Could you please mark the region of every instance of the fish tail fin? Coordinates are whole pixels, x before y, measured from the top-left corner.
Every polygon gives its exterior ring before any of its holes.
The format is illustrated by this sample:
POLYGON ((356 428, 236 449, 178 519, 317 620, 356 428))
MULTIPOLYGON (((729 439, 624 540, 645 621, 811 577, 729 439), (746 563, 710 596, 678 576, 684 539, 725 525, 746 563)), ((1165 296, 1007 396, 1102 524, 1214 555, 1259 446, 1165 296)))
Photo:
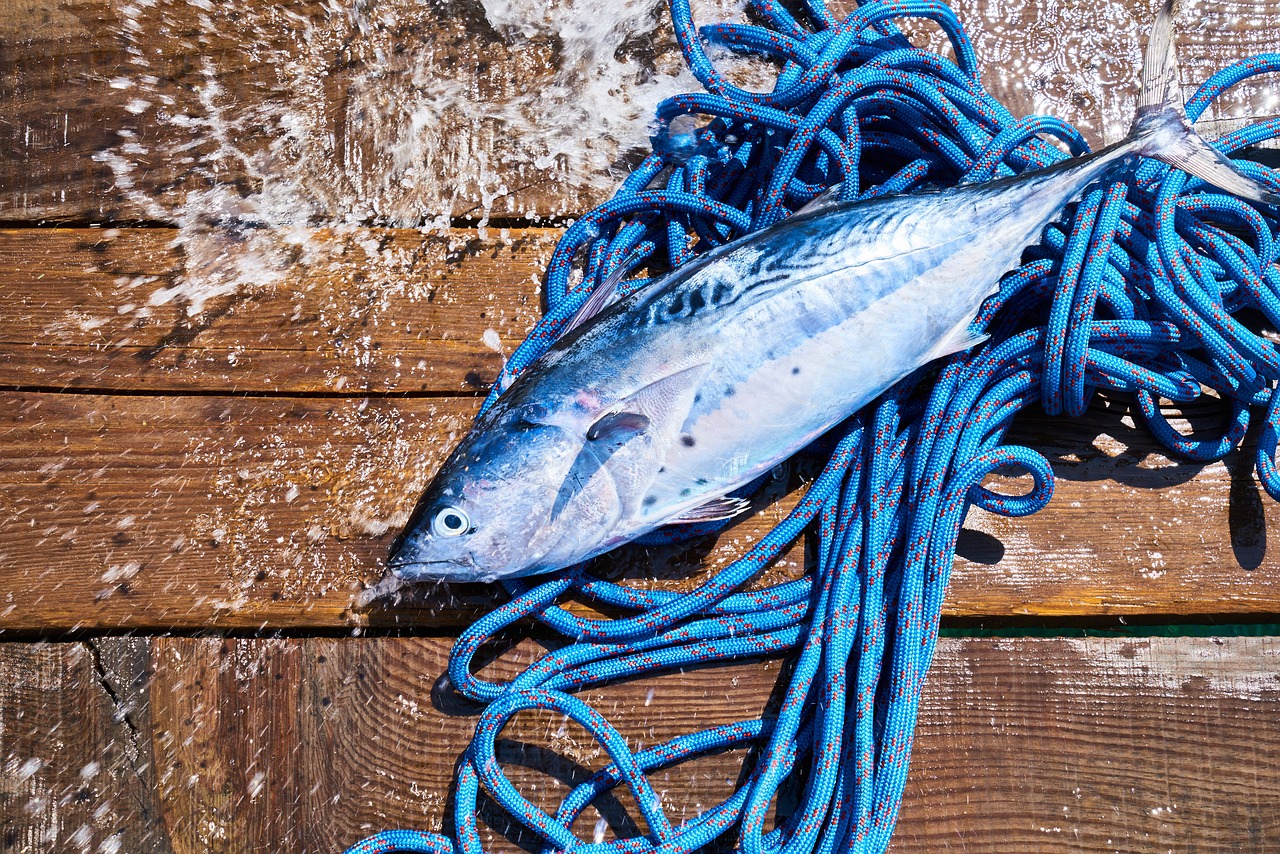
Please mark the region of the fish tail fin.
POLYGON ((1137 111, 1129 136, 1131 152, 1156 159, 1182 170, 1232 194, 1263 203, 1280 204, 1280 195, 1243 173, 1226 157, 1206 142, 1193 128, 1186 115, 1180 92, 1173 23, 1175 0, 1166 0, 1153 23, 1144 60, 1137 111))

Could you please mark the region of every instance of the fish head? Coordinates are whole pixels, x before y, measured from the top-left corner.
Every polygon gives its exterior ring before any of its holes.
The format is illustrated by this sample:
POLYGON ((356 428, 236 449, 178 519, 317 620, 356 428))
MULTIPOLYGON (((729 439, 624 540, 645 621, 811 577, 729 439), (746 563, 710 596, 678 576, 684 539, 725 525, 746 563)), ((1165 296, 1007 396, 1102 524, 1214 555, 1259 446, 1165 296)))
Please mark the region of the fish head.
POLYGON ((482 418, 446 461, 420 499, 406 527, 392 547, 387 565, 402 580, 490 581, 557 569, 572 564, 591 552, 596 543, 604 539, 611 505, 609 491, 594 483, 589 491, 572 487, 570 476, 584 452, 584 436, 561 424, 545 423, 545 408, 527 407, 482 418), (585 502, 595 519, 587 519, 576 509, 585 502))

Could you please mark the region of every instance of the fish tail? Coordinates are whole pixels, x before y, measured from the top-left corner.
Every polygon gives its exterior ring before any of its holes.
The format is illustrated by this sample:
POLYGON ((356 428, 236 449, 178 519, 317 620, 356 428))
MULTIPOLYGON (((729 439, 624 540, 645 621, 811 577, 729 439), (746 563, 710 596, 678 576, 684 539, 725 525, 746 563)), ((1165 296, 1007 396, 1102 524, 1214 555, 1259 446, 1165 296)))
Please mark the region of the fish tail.
POLYGON ((1173 28, 1175 0, 1166 0, 1152 27, 1144 62, 1137 110, 1126 148, 1132 153, 1157 159, 1235 195, 1266 204, 1280 204, 1280 195, 1243 173, 1226 157, 1196 133, 1186 115, 1181 98, 1173 28))

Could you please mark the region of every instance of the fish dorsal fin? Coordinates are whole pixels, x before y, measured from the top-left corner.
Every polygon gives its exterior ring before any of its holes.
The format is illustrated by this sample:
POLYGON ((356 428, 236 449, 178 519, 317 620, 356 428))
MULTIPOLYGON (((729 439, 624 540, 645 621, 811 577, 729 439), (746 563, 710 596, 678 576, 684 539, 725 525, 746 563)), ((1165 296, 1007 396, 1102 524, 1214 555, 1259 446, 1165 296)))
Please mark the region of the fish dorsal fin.
POLYGON ((703 504, 686 511, 676 518, 664 523, 675 525, 690 524, 725 520, 735 517, 750 507, 750 500, 729 496, 722 496, 713 499, 703 504))
POLYGON ((624 259, 609 275, 601 284, 594 289, 586 301, 570 318, 561 332, 562 336, 581 326, 605 309, 608 305, 612 303, 617 293, 618 287, 629 271, 629 264, 624 259))
POLYGON ((836 184, 820 193, 797 210, 793 215, 805 214, 831 207, 840 203, 839 195, 843 184, 836 184))

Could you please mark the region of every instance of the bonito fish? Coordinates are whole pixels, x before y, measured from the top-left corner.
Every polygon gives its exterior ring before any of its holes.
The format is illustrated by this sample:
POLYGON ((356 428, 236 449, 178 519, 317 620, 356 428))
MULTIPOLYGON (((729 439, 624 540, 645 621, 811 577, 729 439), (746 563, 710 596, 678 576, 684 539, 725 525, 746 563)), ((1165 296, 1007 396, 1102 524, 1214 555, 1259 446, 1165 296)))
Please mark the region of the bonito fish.
POLYGON ((401 579, 489 580, 549 571, 575 564, 664 525, 728 518, 744 505, 728 496, 817 438, 919 366, 976 344, 968 329, 983 302, 1062 208, 1117 165, 1136 156, 1154 157, 1242 197, 1274 205, 1280 198, 1238 171, 1191 130, 1179 95, 1170 3, 1157 15, 1148 47, 1137 114, 1128 138, 1101 151, 1022 176, 924 194, 818 205, 772 227, 709 252, 639 292, 602 309, 607 291, 594 296, 574 327, 512 384, 477 422, 436 475, 392 551, 388 564, 401 579))

